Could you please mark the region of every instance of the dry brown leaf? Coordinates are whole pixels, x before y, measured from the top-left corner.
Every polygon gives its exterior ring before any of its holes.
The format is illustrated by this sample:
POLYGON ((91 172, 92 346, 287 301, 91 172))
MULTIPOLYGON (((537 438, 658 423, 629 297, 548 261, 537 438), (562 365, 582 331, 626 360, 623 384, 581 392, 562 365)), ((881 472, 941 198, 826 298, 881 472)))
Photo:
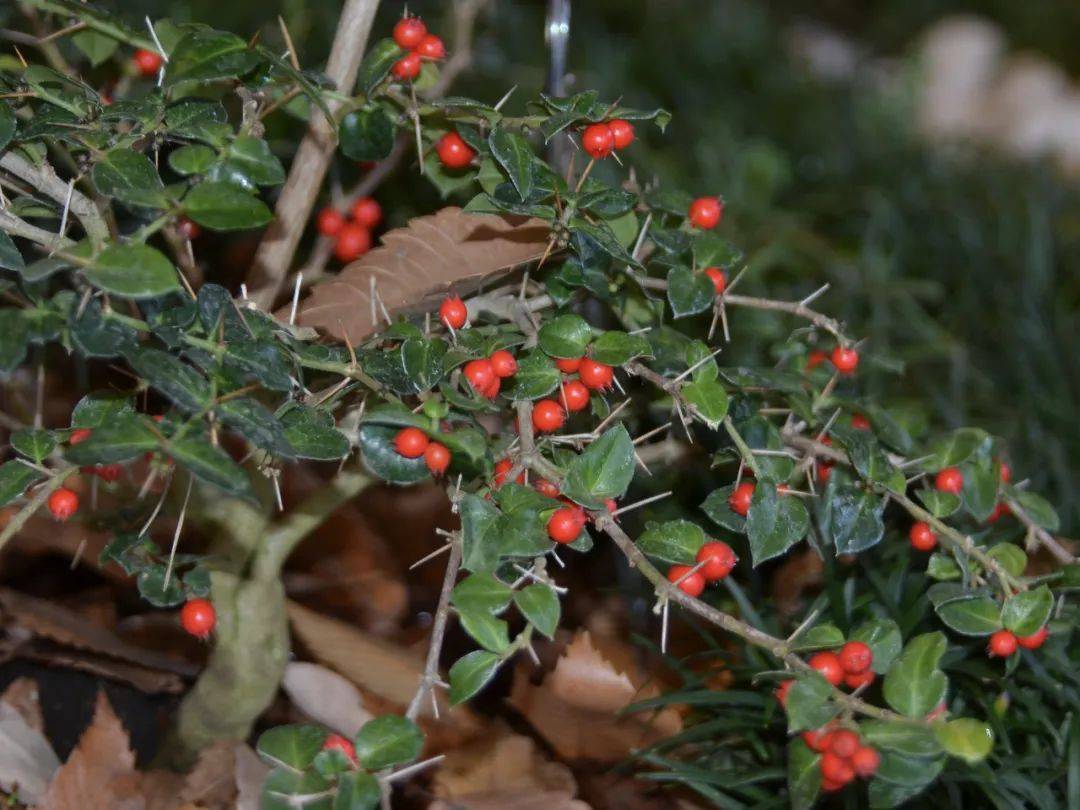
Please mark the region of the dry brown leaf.
POLYGON ((682 727, 681 719, 673 709, 618 717, 619 711, 634 702, 656 696, 659 690, 652 684, 642 688, 643 677, 635 671, 619 670, 596 648, 588 631, 580 631, 539 686, 532 685, 524 668, 516 670, 510 701, 562 757, 610 761, 620 760, 635 749, 680 732, 682 727))
POLYGON ((225 809, 233 807, 237 794, 237 768, 236 749, 240 747, 234 743, 224 742, 217 742, 206 748, 200 753, 195 768, 187 775, 178 799, 187 805, 199 808, 225 809))
POLYGON ((262 786, 270 769, 248 745, 240 743, 234 747, 235 771, 235 782, 237 790, 237 796, 235 810, 260 810, 262 786))
POLYGON ((497 791, 475 796, 467 796, 449 801, 438 800, 429 805, 429 810, 515 810, 591 810, 590 806, 582 801, 574 799, 572 795, 562 791, 529 792, 507 791, 497 791))
POLYGON ((16 708, 4 701, 0 701, 0 790, 9 793, 17 793, 23 801, 35 802, 42 796, 53 775, 60 766, 58 758, 42 732, 31 727, 16 708))
POLYGON ((71 755, 56 773, 37 810, 144 810, 146 803, 141 791, 140 776, 134 769, 135 757, 129 746, 128 734, 114 712, 103 690, 98 696, 92 723, 83 734, 71 755))
POLYGON ((11 682, 0 697, 0 701, 7 703, 18 712, 29 727, 39 732, 44 732, 44 722, 40 705, 38 682, 32 678, 26 677, 20 677, 11 682))
POLYGON ((297 708, 309 718, 349 738, 354 737, 362 725, 372 718, 372 714, 364 708, 362 697, 354 685, 341 675, 323 666, 307 662, 289 662, 282 681, 282 687, 297 708))
POLYGON ((348 266, 334 278, 315 285, 300 308, 297 322, 304 326, 315 327, 339 339, 355 343, 371 334, 376 324, 372 321, 371 288, 373 278, 382 303, 390 313, 429 309, 450 290, 465 296, 498 274, 544 255, 551 232, 545 221, 521 217, 468 214, 458 207, 445 207, 433 215, 412 219, 407 227, 391 230, 382 237, 382 244, 348 266))

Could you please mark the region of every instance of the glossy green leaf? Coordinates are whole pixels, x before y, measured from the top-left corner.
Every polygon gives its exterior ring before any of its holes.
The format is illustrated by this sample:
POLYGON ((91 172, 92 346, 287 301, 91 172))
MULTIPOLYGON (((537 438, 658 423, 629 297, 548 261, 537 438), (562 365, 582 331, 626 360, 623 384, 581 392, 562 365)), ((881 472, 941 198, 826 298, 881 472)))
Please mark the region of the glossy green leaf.
POLYGON ((398 484, 408 484, 427 479, 430 475, 422 457, 411 459, 401 456, 394 447, 393 440, 399 430, 398 428, 372 424, 364 424, 360 430, 360 446, 364 463, 372 473, 389 483, 398 484))
POLYGON ((45 460, 56 446, 57 442, 54 433, 46 430, 29 428, 13 432, 10 436, 11 447, 17 452, 35 462, 40 463, 45 460))
POLYGON ((903 644, 901 632, 896 622, 890 619, 871 619, 855 628, 850 635, 851 640, 861 641, 870 647, 873 655, 872 670, 880 675, 888 671, 896 657, 900 654, 903 644))
POLYGON ((496 617, 486 610, 465 610, 459 609, 458 614, 462 629, 482 647, 492 652, 500 654, 506 653, 510 645, 507 622, 496 617))
POLYGON ((81 272, 92 285, 118 296, 137 299, 154 298, 180 289, 177 272, 170 261, 157 249, 141 244, 117 244, 107 247, 87 265, 81 272))
POLYGON ((191 471, 196 477, 219 488, 230 495, 243 496, 251 496, 251 483, 245 471, 222 449, 211 444, 205 440, 189 434, 178 439, 170 441, 164 451, 179 464, 191 471))
POLYGON ((618 499, 625 494, 634 476, 634 450, 632 441, 624 425, 620 423, 608 429, 579 455, 572 459, 566 466, 566 474, 562 493, 585 507, 595 509, 604 508, 606 500, 610 498, 618 499))
POLYGON ((423 733, 412 721, 398 715, 383 715, 368 722, 362 727, 355 739, 355 746, 357 758, 367 770, 374 771, 411 762, 418 757, 423 746, 423 733))
POLYGON ((765 561, 781 555, 805 536, 809 529, 809 514, 799 497, 778 494, 774 486, 762 481, 755 489, 746 521, 746 530, 752 556, 752 562, 755 567, 765 561))
POLYGON ((11 460, 0 465, 0 507, 5 506, 23 494, 30 485, 45 477, 44 473, 18 460, 11 460))
POLYGON ((339 145, 342 153, 348 158, 358 161, 379 161, 388 156, 393 146, 395 132, 393 123, 383 110, 377 105, 350 112, 342 118, 339 128, 339 145))
POLYGON ((794 732, 817 729, 824 725, 838 713, 839 707, 830 700, 833 689, 821 674, 814 672, 799 676, 788 692, 785 709, 787 714, 789 732, 794 732))
POLYGON ((820 755, 812 751, 802 739, 797 738, 790 741, 787 746, 787 780, 789 799, 792 810, 809 810, 814 806, 821 787, 822 779, 820 767, 820 755))
POLYGON ((159 438, 146 419, 132 414, 118 414, 93 429, 91 436, 78 444, 67 449, 66 458, 74 464, 81 465, 104 464, 126 461, 158 448, 159 438))
POLYGON ((592 329, 584 319, 575 314, 565 314, 553 318, 542 326, 539 332, 539 345, 550 357, 561 358, 578 358, 584 355, 592 336, 592 329))
POLYGON ((508 380, 509 386, 504 389, 506 396, 514 400, 535 400, 546 396, 557 389, 561 378, 561 374, 551 357, 541 351, 532 351, 518 358, 518 368, 514 376, 508 380))
POLYGON ((152 161, 144 155, 131 149, 118 148, 109 152, 94 165, 91 175, 94 185, 99 193, 131 206, 154 208, 164 208, 168 205, 163 183, 152 161))
POLYGON ((381 791, 378 782, 372 774, 362 771, 351 771, 342 774, 337 781, 337 791, 334 799, 333 810, 373 810, 379 805, 381 798, 381 791))
POLYGON ((1054 598, 1048 586, 1043 585, 1031 590, 1024 591, 1006 600, 1001 612, 1001 621, 1008 630, 1021 637, 1034 634, 1044 626, 1048 620, 1054 604, 1054 598))
POLYGON ((642 335, 633 335, 620 331, 612 330, 600 335, 592 344, 592 359, 613 366, 620 366, 637 357, 650 354, 651 350, 648 340, 642 335))
POLYGON ((528 200, 533 189, 533 177, 532 166, 534 155, 527 141, 520 135, 496 124, 488 138, 488 145, 494 158, 506 172, 522 200, 528 200))
POLYGON ((168 160, 170 167, 178 173, 184 175, 205 174, 211 167, 218 157, 217 153, 207 146, 200 144, 191 144, 179 148, 170 153, 168 160))
POLYGON ((917 636, 910 640, 884 677, 883 692, 885 699, 894 710, 909 717, 923 717, 935 708, 945 696, 948 678, 937 666, 946 649, 946 639, 941 632, 932 632, 917 636))
POLYGON ((170 87, 182 82, 191 81, 202 83, 226 79, 235 79, 249 72, 259 62, 259 58, 248 46, 247 42, 234 34, 196 27, 183 36, 172 51, 166 68, 165 86, 170 87))
POLYGON ((274 218, 269 208, 258 198, 230 183, 217 181, 201 183, 195 186, 184 199, 183 204, 186 214, 197 223, 211 229, 224 231, 256 228, 264 226, 274 218))
POLYGON ((492 573, 478 572, 470 575, 458 583, 453 589, 451 595, 451 603, 459 609, 468 612, 499 612, 509 604, 514 594, 510 587, 496 578, 492 573))
POLYGON ((993 749, 994 733, 990 726, 977 720, 969 718, 960 718, 936 726, 935 731, 942 748, 950 755, 973 765, 985 759, 993 749))
POLYGON ((975 598, 952 601, 940 606, 936 610, 942 621, 951 629, 964 635, 973 636, 987 636, 1002 628, 1000 607, 994 599, 985 596, 975 598))
POLYGON ((393 65, 404 53, 392 39, 381 39, 373 44, 367 51, 358 71, 357 82, 357 90, 366 96, 370 97, 374 89, 388 76, 393 65))
POLYGON ((793 639, 791 643, 791 650, 797 652, 803 652, 838 649, 845 643, 845 637, 841 630, 832 623, 824 623, 812 626, 793 639))
POLYGON ((850 487, 838 491, 832 501, 832 538, 837 554, 850 554, 862 552, 878 544, 884 537, 883 515, 885 506, 884 498, 873 493, 850 487))
POLYGON ((712 308, 716 299, 716 292, 712 281, 702 273, 696 273, 684 267, 677 267, 670 270, 667 276, 667 297, 676 319, 705 312, 712 308))
POLYGON ((305 724, 278 726, 261 733, 257 742, 256 750, 262 760, 275 767, 283 767, 298 771, 302 771, 310 766, 321 749, 327 736, 327 730, 318 726, 305 724))
POLYGON ((561 606, 558 595, 549 585, 542 583, 535 583, 527 586, 514 594, 514 603, 523 616, 543 635, 552 640, 557 629, 561 611, 561 606))
POLYGON ((896 752, 902 755, 914 757, 928 757, 938 755, 942 749, 933 730, 925 726, 892 721, 870 720, 860 724, 859 731, 867 743, 880 750, 896 752))
POLYGON ((450 690, 450 700, 453 705, 457 705, 469 699, 479 692, 494 676, 503 659, 499 655, 482 650, 476 650, 464 656, 454 663, 449 672, 450 690))

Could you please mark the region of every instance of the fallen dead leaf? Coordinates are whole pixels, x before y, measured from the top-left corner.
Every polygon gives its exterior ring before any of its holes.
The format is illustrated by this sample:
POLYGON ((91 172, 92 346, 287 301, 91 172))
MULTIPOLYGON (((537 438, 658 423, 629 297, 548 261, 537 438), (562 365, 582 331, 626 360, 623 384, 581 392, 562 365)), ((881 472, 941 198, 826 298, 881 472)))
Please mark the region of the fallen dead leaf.
POLYGON ((579 631, 539 686, 530 683, 527 669, 522 666, 516 669, 510 702, 537 730, 562 758, 582 758, 607 762, 621 760, 634 750, 682 731, 682 721, 672 708, 658 712, 618 716, 618 712, 634 702, 656 696, 660 692, 653 683, 643 687, 644 677, 633 665, 620 670, 596 648, 588 631, 579 631))
POLYGON ((1 696, 0 700, 8 704, 17 711, 31 728, 39 732, 44 732, 44 722, 40 704, 38 682, 32 678, 26 677, 20 677, 11 682, 1 696))
POLYGON ((372 283, 382 304, 392 314, 408 310, 421 311, 428 309, 449 291, 465 296, 499 273, 542 256, 548 244, 551 229, 543 220, 520 217, 469 214, 457 207, 446 207, 432 215, 415 218, 405 227, 392 230, 383 235, 381 244, 333 278, 315 285, 299 309, 298 324, 317 328, 339 339, 357 343, 371 334, 382 315, 380 307, 372 305, 372 283))
POLYGON ((429 810, 507 810, 511 808, 515 810, 591 810, 590 806, 582 801, 574 799, 572 795, 559 791, 548 791, 537 793, 523 793, 515 791, 490 792, 479 796, 463 797, 450 801, 438 800, 429 805, 429 810))
POLYGON ((287 666, 281 686, 297 708, 311 719, 349 738, 354 737, 362 725, 372 718, 372 714, 364 708, 362 696, 354 685, 340 674, 320 665, 306 662, 290 662, 287 666))
POLYGON ((237 744, 233 750, 235 762, 235 783, 237 790, 237 797, 235 810, 260 810, 262 787, 270 769, 247 744, 237 744))
POLYGON ((32 727, 18 710, 6 701, 0 701, 0 789, 9 794, 17 793, 22 801, 31 803, 39 801, 60 764, 50 744, 39 730, 32 727))
POLYGON ((532 738, 513 733, 503 727, 469 744, 448 752, 435 774, 432 789, 435 795, 441 799, 463 802, 468 798, 503 793, 530 794, 536 792, 557 792, 572 797, 576 792, 576 785, 573 775, 567 766, 551 761, 540 752, 532 738))

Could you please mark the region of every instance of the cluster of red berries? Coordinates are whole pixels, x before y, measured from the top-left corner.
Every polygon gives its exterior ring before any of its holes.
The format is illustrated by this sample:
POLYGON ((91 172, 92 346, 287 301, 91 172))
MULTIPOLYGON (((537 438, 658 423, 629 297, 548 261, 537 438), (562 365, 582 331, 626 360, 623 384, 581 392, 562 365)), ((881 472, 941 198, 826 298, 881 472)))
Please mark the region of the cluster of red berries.
POLYGON ((209 600, 202 598, 194 598, 186 601, 180 612, 181 623, 184 630, 199 639, 207 639, 216 627, 216 611, 213 605, 209 600))
POLYGON ((824 651, 811 656, 807 663, 821 674, 833 687, 838 687, 842 683, 849 688, 854 689, 871 684, 876 677, 872 669, 873 657, 871 648, 861 641, 849 641, 842 646, 838 652, 824 651))
POLYGON ((736 565, 737 557, 729 545, 721 541, 711 541, 703 544, 696 554, 694 566, 682 565, 672 565, 669 569, 667 575, 668 580, 679 587, 682 591, 692 597, 700 596, 707 584, 719 581, 727 577, 736 565))
POLYGON ((584 129, 581 135, 582 148, 592 158, 598 160, 608 157, 616 150, 621 150, 629 146, 635 139, 634 129, 631 123, 623 119, 614 119, 610 121, 591 124, 584 129))
POLYGON ((552 399, 542 399, 535 403, 532 415, 533 427, 537 432, 548 433, 560 429, 566 421, 568 412, 578 412, 586 408, 589 403, 591 390, 602 391, 608 390, 614 386, 614 370, 611 366, 586 357, 556 359, 556 366, 566 375, 577 374, 577 379, 565 380, 560 387, 560 402, 552 399))
POLYGON ((829 355, 820 349, 809 352, 805 369, 812 370, 829 359, 839 374, 848 375, 853 374, 859 365, 859 353, 855 348, 836 346, 829 355))
POLYGON ((353 261, 368 251, 372 245, 371 231, 382 222, 383 215, 381 207, 377 201, 370 197, 364 197, 357 200, 351 207, 348 219, 342 212, 331 206, 324 207, 317 216, 316 225, 318 232, 323 236, 334 239, 334 254, 342 262, 353 261))
MULTIPOLYGON (((756 482, 751 481, 744 481, 737 485, 729 497, 728 504, 732 511, 744 517, 748 514, 756 487, 756 482)), ((786 484, 781 483, 776 485, 776 489, 778 493, 782 493, 787 492, 789 488, 786 484)))
POLYGON ((423 60, 439 60, 446 57, 446 50, 443 42, 438 36, 429 33, 423 21, 418 17, 403 16, 393 28, 393 38, 397 45, 408 52, 405 56, 395 62, 391 70, 394 76, 402 81, 415 79, 421 72, 423 60))
POLYGON ((1027 636, 1018 637, 1010 631, 1004 629, 993 633, 990 637, 988 645, 988 652, 991 657, 1008 657, 1016 653, 1018 647, 1030 650, 1037 649, 1043 645, 1049 634, 1048 628, 1044 626, 1035 633, 1027 636))
POLYGON ((487 358, 473 360, 466 363, 463 369, 463 374, 470 385, 475 391, 488 399, 494 399, 500 391, 502 379, 513 376, 518 370, 516 359, 512 353, 504 349, 495 351, 487 358))
POLYGON ((830 725, 821 729, 804 732, 801 737, 810 749, 821 754, 819 765, 822 776, 822 790, 826 792, 835 792, 841 789, 856 777, 871 778, 880 765, 880 754, 873 748, 863 744, 859 735, 855 730, 830 725))
POLYGON ((695 199, 691 204, 688 213, 688 217, 691 225, 699 229, 708 230, 716 227, 720 222, 724 208, 722 200, 715 196, 708 196, 695 199))
POLYGON ((399 431, 394 437, 394 446, 399 455, 412 460, 423 456, 426 466, 432 474, 438 476, 443 474, 449 466, 451 459, 451 454, 447 447, 439 442, 431 441, 423 431, 415 427, 406 427, 399 431))
POLYGON ((158 75, 163 63, 163 57, 158 52, 145 49, 140 49, 135 52, 132 61, 137 72, 144 78, 154 78, 158 75))

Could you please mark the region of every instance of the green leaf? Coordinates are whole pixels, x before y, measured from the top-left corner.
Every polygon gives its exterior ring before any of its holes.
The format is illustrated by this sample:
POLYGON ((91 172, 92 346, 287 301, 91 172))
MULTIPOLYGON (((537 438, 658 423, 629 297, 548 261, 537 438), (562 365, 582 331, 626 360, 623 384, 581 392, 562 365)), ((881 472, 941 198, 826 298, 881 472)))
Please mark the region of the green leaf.
POLYGON ((814 672, 799 676, 788 693, 785 709, 787 713, 789 733, 820 728, 835 716, 839 709, 830 699, 833 688, 821 674, 814 672))
POLYGON ((634 476, 634 449, 632 441, 624 425, 618 424, 609 429, 567 464, 563 492, 568 497, 587 508, 597 509, 604 508, 606 499, 623 497, 634 476))
POLYGON ((933 516, 939 518, 944 518, 954 513, 959 507, 961 503, 960 497, 952 493, 929 489, 918 489, 915 494, 933 516))
POLYGON ((714 429, 727 415, 729 403, 728 395, 722 384, 715 380, 705 379, 689 383, 680 388, 680 393, 695 413, 714 429))
POLYGON ((705 533, 698 524, 687 521, 667 521, 663 523, 654 523, 650 521, 637 539, 637 548, 647 555, 661 559, 666 563, 675 563, 692 566, 694 558, 705 541, 705 533))
POLYGON ((341 152, 348 158, 358 161, 375 161, 382 160, 390 154, 393 146, 395 131, 393 123, 383 110, 376 105, 351 112, 342 119, 339 129, 339 144, 341 152))
POLYGON ((6 103, 0 103, 0 150, 5 149, 13 137, 17 129, 17 119, 10 105, 6 103))
POLYGON ((752 556, 752 562, 755 567, 765 561, 780 555, 804 537, 809 529, 809 515, 804 505, 798 497, 778 494, 774 486, 768 482, 761 482, 755 488, 746 522, 746 530, 752 556))
POLYGON ((92 67, 98 67, 110 58, 117 50, 119 43, 118 39, 101 34, 89 29, 84 29, 74 34, 71 39, 73 44, 89 59, 92 67))
POLYGON ((256 400, 249 397, 235 397, 217 404, 215 411, 220 421, 242 435, 256 447, 286 458, 293 458, 293 452, 281 424, 266 407, 256 400))
POLYGON ((0 507, 5 506, 23 494, 32 483, 44 478, 45 474, 18 460, 11 460, 0 465, 0 507))
POLYGON ((195 28, 184 35, 173 49, 166 67, 165 86, 171 87, 181 82, 194 81, 202 83, 220 80, 237 78, 247 73, 259 63, 259 58, 248 46, 246 41, 230 33, 200 28, 195 28))
POLYGON ((936 707, 946 695, 947 677, 937 666, 946 648, 946 639, 940 631, 917 636, 910 640, 884 678, 883 692, 885 699, 892 708, 905 716, 922 718, 936 707))
POLYGON ((939 470, 943 468, 957 466, 967 460, 985 443, 990 442, 990 438, 985 431, 975 428, 960 428, 934 443, 929 450, 930 459, 923 463, 923 468, 929 470, 939 470))
MULTIPOLYGON (((714 266, 727 269, 739 264, 743 258, 742 252, 729 241, 711 231, 701 231, 695 238, 693 248, 696 266, 702 268, 714 266)), ((680 215, 685 214, 689 206, 689 202, 678 212, 680 215)))
POLYGON ((223 450, 198 437, 189 435, 169 442, 165 449, 166 453, 177 462, 187 468, 198 478, 220 488, 228 494, 240 496, 251 496, 250 480, 242 468, 223 450))
POLYGON ((408 459, 400 455, 394 447, 393 440, 399 430, 398 428, 372 424, 364 424, 360 430, 360 444, 364 464, 378 477, 392 484, 408 484, 427 479, 430 475, 422 456, 415 459, 408 459))
POLYGON ((612 366, 620 366, 637 357, 651 354, 651 348, 649 342, 643 335, 637 334, 633 335, 620 331, 612 330, 604 333, 595 340, 592 345, 592 358, 598 362, 604 363, 612 366))
POLYGON ((1034 634, 1044 626, 1048 620, 1054 603, 1053 595, 1048 586, 1043 585, 1034 589, 1022 592, 1008 599, 1001 610, 1001 620, 1006 629, 1021 637, 1034 634))
POLYGON ((157 249, 141 244, 113 245, 106 248, 81 271, 92 285, 118 296, 137 299, 153 298, 170 293, 180 288, 176 270, 168 259, 157 249))
POLYGON ((667 276, 667 297, 676 319, 705 312, 713 307, 716 299, 716 292, 712 281, 702 273, 695 273, 684 267, 671 268, 667 276))
POLYGON ((104 158, 95 164, 91 173, 91 178, 98 192, 132 206, 163 209, 168 206, 163 183, 154 165, 148 157, 131 149, 117 148, 105 154, 104 158))
POLYGON ((872 668, 875 673, 882 674, 886 673, 902 649, 902 635, 896 622, 890 619, 872 619, 858 626, 850 635, 850 639, 860 641, 868 645, 871 649, 873 656, 872 668))
POLYGON ((532 166, 534 155, 527 141, 520 135, 496 125, 489 136, 488 143, 492 155, 507 173, 523 202, 530 197, 533 187, 533 177, 532 166))
POLYGON ((316 460, 339 460, 349 453, 350 447, 348 439, 335 427, 332 415, 322 410, 295 405, 280 416, 286 439, 297 458, 316 460))
POLYGON ((452 665, 449 672, 450 686, 450 700, 453 705, 457 705, 469 699, 479 692, 494 676, 503 659, 494 653, 481 650, 477 650, 462 657, 452 665))
POLYGON ((515 593, 513 598, 516 606, 523 616, 543 635, 552 640, 557 629, 561 611, 561 606, 558 596, 551 587, 543 583, 534 583, 515 593))
POLYGON ((994 736, 992 728, 986 724, 971 718, 961 718, 934 726, 940 744, 948 754, 963 760, 972 766, 985 759, 993 748, 994 736))
POLYGON ((496 617, 486 610, 472 611, 458 609, 460 624, 467 634, 484 648, 499 654, 506 653, 510 645, 507 622, 496 617))
POLYGON ((820 756, 811 750, 802 739, 796 738, 789 742, 787 748, 787 779, 789 799, 792 810, 811 810, 819 793, 822 781, 820 766, 820 756))
POLYGON ((297 771, 305 770, 311 765, 324 744, 327 734, 325 728, 306 724, 279 726, 272 728, 261 734, 257 742, 256 751, 263 760, 274 767, 283 767, 297 771))
POLYGON ((878 544, 884 536, 884 528, 883 517, 885 502, 883 497, 852 487, 846 487, 836 493, 831 503, 832 511, 831 533, 837 554, 851 554, 861 552, 878 544))
POLYGON ((553 358, 578 358, 583 356, 592 336, 592 329, 584 319, 575 314, 565 314, 554 318, 542 326, 539 333, 539 344, 541 349, 553 358))
POLYGON ((244 173, 252 185, 265 186, 279 185, 285 181, 285 171, 280 161, 271 151, 269 145, 265 140, 251 136, 240 136, 235 139, 228 149, 227 162, 244 173))
POLYGON ((184 175, 205 174, 218 158, 217 153, 209 147, 199 144, 191 144, 179 148, 170 153, 168 160, 170 167, 178 173, 184 175))
POLYGON ((1000 472, 995 465, 989 463, 973 464, 965 470, 963 482, 962 495, 963 504, 976 520, 983 522, 987 520, 992 513, 997 503, 1000 472))
POLYGON ((1001 611, 996 601, 988 596, 982 596, 974 598, 952 601, 935 608, 938 615, 949 628, 964 635, 973 636, 986 636, 1001 629, 1001 611))
POLYGON ((869 720, 860 724, 859 730, 866 742, 879 749, 914 757, 926 757, 935 756, 941 752, 941 746, 932 730, 926 726, 890 721, 869 720))
POLYGON ((416 724, 406 718, 395 715, 385 715, 367 722, 357 734, 355 742, 356 754, 363 767, 370 771, 376 771, 413 761, 419 756, 423 746, 423 734, 416 724))
POLYGON ((466 577, 453 588, 451 595, 451 602, 458 609, 469 612, 484 612, 495 613, 500 611, 509 604, 514 594, 510 587, 496 578, 492 573, 478 572, 466 577))
POLYGON ((211 229, 224 231, 257 228, 265 225, 273 219, 273 215, 269 208, 258 198, 230 183, 217 181, 201 183, 195 186, 184 199, 183 203, 186 214, 197 223, 211 229))
POLYGON ((843 445, 854 467, 861 477, 870 482, 882 484, 894 492, 902 494, 906 491, 906 481, 903 473, 892 464, 874 436, 867 431, 854 429, 838 430, 833 432, 843 445))
POLYGON ((1050 532, 1056 532, 1060 530, 1060 519, 1054 508, 1045 498, 1031 491, 1012 489, 1011 493, 1015 500, 1035 523, 1042 528, 1050 532))
POLYGON ((205 99, 186 98, 166 108, 165 123, 171 134, 205 142, 219 148, 224 146, 232 133, 232 128, 228 123, 228 115, 223 105, 219 102, 205 99))
POLYGON ((382 39, 373 44, 368 50, 359 68, 357 79, 357 89, 366 96, 370 97, 374 89, 386 78, 395 62, 402 56, 403 52, 392 39, 382 39))
POLYGON ((381 791, 377 780, 372 774, 362 771, 350 771, 339 775, 337 782, 337 791, 334 799, 333 810, 373 810, 378 806, 381 799, 381 791))
POLYGON ((166 566, 161 564, 151 564, 143 567, 139 572, 136 578, 136 583, 141 597, 155 607, 162 608, 174 607, 184 602, 185 596, 180 577, 174 571, 166 583, 166 566))
POLYGON ((729 500, 736 486, 732 484, 712 491, 701 504, 703 511, 716 523, 732 532, 745 533, 745 517, 732 511, 730 507, 729 500))
POLYGON ((128 352, 125 356, 135 372, 182 409, 192 412, 200 412, 210 407, 212 396, 210 383, 197 371, 174 356, 162 350, 150 348, 138 348, 128 352))
MULTIPOLYGON (((22 273, 25 267, 25 262, 21 254, 11 238, 7 233, 0 231, 0 268, 22 273)), ((4 105, 0 104, 0 109, 7 109, 4 105)))
POLYGON ((939 581, 957 580, 963 576, 963 572, 956 560, 947 554, 941 553, 933 553, 930 558, 927 565, 927 575, 932 578, 939 581))
POLYGON ((463 566, 466 570, 477 571, 489 571, 494 569, 498 561, 498 553, 493 543, 487 541, 486 536, 495 526, 500 517, 500 511, 488 501, 473 494, 466 494, 462 499, 460 506, 460 513, 462 529, 463 566))
POLYGON ((832 623, 823 623, 825 624, 814 625, 793 639, 790 649, 795 652, 802 652, 837 649, 845 643, 845 637, 841 630, 832 623))
POLYGON ((56 446, 56 437, 51 431, 29 428, 16 431, 10 435, 10 442, 15 451, 38 463, 42 462, 52 451, 56 446))
POLYGON ((131 414, 119 414, 94 428, 90 437, 75 446, 68 448, 65 455, 70 462, 80 465, 105 464, 125 461, 154 450, 159 446, 159 439, 147 419, 131 414))
POLYGON ((413 338, 403 342, 401 346, 402 363, 404 372, 418 393, 427 391, 437 385, 444 374, 444 358, 449 348, 447 343, 439 339, 427 340, 420 338, 413 338))
POLYGON ((518 358, 517 372, 510 380, 510 385, 506 392, 506 396, 513 400, 534 400, 548 395, 558 387, 561 375, 553 360, 543 351, 533 351, 518 358))
POLYGON ((1017 577, 1022 576, 1028 565, 1027 555, 1020 547, 1011 543, 999 543, 987 550, 987 555, 995 560, 1010 574, 1017 577))

